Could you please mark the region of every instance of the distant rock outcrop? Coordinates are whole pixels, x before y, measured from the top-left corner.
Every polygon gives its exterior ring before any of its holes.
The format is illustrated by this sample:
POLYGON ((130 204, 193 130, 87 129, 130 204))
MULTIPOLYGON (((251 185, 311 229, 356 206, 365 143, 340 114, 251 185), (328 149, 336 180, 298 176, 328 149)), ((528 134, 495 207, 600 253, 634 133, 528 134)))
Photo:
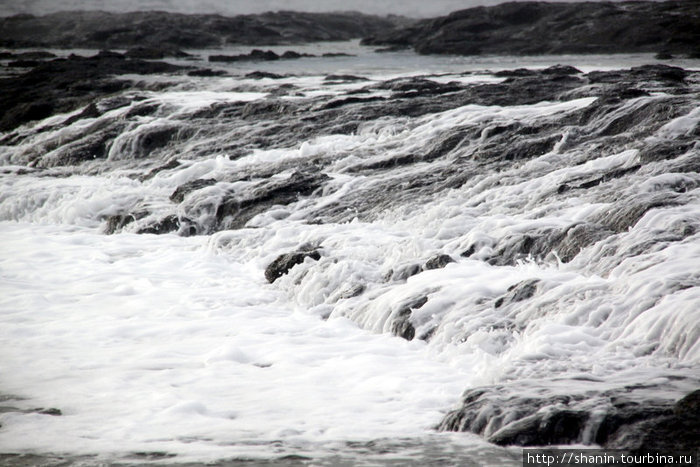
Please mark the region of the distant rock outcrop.
POLYGON ((457 11, 443 17, 421 21, 409 26, 381 33, 364 39, 362 44, 394 48, 411 47, 421 54, 456 54, 461 55, 506 54, 520 55, 559 54, 629 53, 640 52, 672 54, 696 54, 700 45, 700 5, 696 0, 687 1, 641 2, 582 2, 578 3, 512 2, 489 7, 479 7, 457 11))
POLYGON ((228 17, 217 15, 191 15, 163 12, 146 12, 112 13, 96 11, 80 11, 76 12, 61 12, 43 16, 21 15, 0 19, 0 47, 119 48, 140 47, 144 49, 217 47, 226 44, 268 45, 331 40, 346 40, 378 34, 394 27, 396 23, 391 19, 357 13, 307 13, 286 11, 228 17))

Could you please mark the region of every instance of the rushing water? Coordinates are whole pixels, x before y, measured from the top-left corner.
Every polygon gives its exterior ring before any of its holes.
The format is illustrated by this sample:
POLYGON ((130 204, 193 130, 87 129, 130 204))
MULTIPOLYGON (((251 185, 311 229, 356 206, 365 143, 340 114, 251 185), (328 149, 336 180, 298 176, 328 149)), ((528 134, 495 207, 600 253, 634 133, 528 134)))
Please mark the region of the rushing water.
MULTIPOLYGON (((458 407, 464 389, 497 385, 517 395, 603 391, 631 383, 648 384, 655 398, 674 400, 697 386, 700 357, 700 175, 685 168, 698 161, 698 148, 690 143, 676 158, 639 164, 645 145, 692 141, 700 120, 697 94, 683 102, 663 91, 629 100, 612 114, 601 114, 582 127, 569 118, 595 106, 595 96, 523 105, 469 105, 417 115, 386 115, 343 128, 355 118, 352 107, 333 124, 306 124, 332 100, 386 79, 431 73, 434 82, 499 83, 488 71, 563 62, 588 70, 627 67, 651 61, 649 56, 466 59, 371 53, 351 43, 312 45, 295 50, 349 52, 356 56, 256 64, 254 69, 293 74, 280 79, 166 77, 144 78, 145 90, 128 93, 129 103, 65 125, 65 114, 21 129, 0 147, 0 425, 0 452, 74 456, 77 462, 124 461, 204 462, 224 459, 316 465, 454 465, 520 465, 519 449, 496 447, 475 434, 435 432, 446 412, 458 407), (557 142, 532 158, 483 166, 494 134, 510 126, 547 129, 557 142), (559 248, 542 255, 511 247, 528 235, 587 225, 597 218, 607 228, 578 252, 559 248), (281 254, 301 248, 317 249, 320 260, 309 258, 269 285, 263 270, 281 254), (66 156, 90 138, 111 134, 105 158, 66 165, 66 156), (609 129, 630 115, 672 104, 674 110, 611 136, 609 129), (630 225, 607 219, 611 209, 632 208, 645 201, 647 207, 630 225), (311 189, 288 196, 275 188, 288 186, 297 176, 311 189), (178 219, 172 233, 144 234, 167 218, 178 219), (360 74, 364 81, 323 80, 330 72, 360 74), (440 253, 454 260, 443 268, 420 268, 440 253), (513 286, 537 279, 526 298, 512 296, 513 286), (394 335, 407 318, 416 338, 410 341, 394 335), (414 154, 438 154, 408 163, 399 162, 414 154), (441 143, 456 133, 460 139, 445 150, 441 143), (273 99, 277 111, 255 114, 273 99), (175 190, 188 184, 193 188, 174 199, 175 190), (164 144, 151 143, 155 135, 168 134, 164 144), (40 413, 57 408, 62 416, 40 413), (272 203, 254 204, 269 195, 272 203)), ((237 75, 251 70, 240 64, 219 66, 237 75)), ((387 98, 391 91, 375 88, 363 97, 387 98)))

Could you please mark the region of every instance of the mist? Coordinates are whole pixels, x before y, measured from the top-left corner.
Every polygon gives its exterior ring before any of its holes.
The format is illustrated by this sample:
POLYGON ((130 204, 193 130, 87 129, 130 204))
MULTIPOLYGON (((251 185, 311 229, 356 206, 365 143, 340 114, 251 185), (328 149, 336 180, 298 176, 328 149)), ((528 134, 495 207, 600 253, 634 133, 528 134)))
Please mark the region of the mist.
MULTIPOLYGON (((504 2, 500 0, 402 0, 398 1, 358 0, 236 0, 229 1, 219 0, 48 0, 0 0, 0 17, 26 13, 37 15, 52 13, 59 11, 86 10, 99 10, 116 12, 154 10, 158 10, 183 13, 214 13, 226 15, 247 14, 281 10, 291 10, 317 12, 340 11, 359 11, 364 13, 381 15, 394 14, 416 17, 429 17, 443 15, 456 10, 477 6, 495 5, 504 2)), ((549 1, 570 2, 576 0, 551 0, 549 1)))

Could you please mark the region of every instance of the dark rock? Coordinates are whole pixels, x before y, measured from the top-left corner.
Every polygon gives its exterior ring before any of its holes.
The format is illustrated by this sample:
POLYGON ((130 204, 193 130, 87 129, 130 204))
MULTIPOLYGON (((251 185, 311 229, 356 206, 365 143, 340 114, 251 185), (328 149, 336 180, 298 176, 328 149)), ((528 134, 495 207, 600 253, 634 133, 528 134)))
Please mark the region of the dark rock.
POLYGON ((663 194, 655 194, 644 196, 635 196, 629 199, 621 200, 599 215, 593 220, 607 229, 617 233, 626 231, 632 227, 651 209, 669 206, 677 205, 678 203, 674 196, 665 193, 663 194))
POLYGON ((138 60, 124 60, 122 55, 109 53, 101 53, 92 57, 80 57, 73 55, 65 59, 56 59, 42 63, 21 75, 0 80, 0 131, 9 131, 20 125, 31 121, 45 118, 60 112, 68 112, 92 102, 98 97, 114 93, 127 87, 128 83, 114 79, 112 75, 167 73, 182 69, 177 66, 161 62, 149 62, 138 60))
POLYGON ((363 39, 365 45, 382 45, 394 47, 412 46, 419 53, 475 55, 483 54, 502 55, 522 55, 592 53, 631 53, 665 51, 672 53, 692 53, 700 42, 700 22, 694 2, 653 2, 595 3, 591 2, 563 3, 529 1, 505 3, 489 7, 478 7, 454 12, 446 16, 417 22, 363 39))
POLYGON ((408 279, 408 278, 418 274, 424 270, 419 264, 410 264, 398 268, 395 270, 393 269, 388 271, 384 278, 387 281, 402 281, 408 279))
POLYGON ((321 55, 326 58, 345 57, 350 57, 354 56, 353 54, 341 53, 336 53, 333 52, 329 53, 325 53, 321 55))
POLYGON ((339 75, 337 74, 333 74, 325 76, 324 81, 331 82, 351 82, 364 81, 368 81, 368 78, 360 76, 344 74, 339 75))
POLYGON ((523 68, 521 68, 512 70, 501 70, 493 73, 494 76, 501 77, 518 77, 535 76, 539 74, 536 70, 523 68))
POLYGON ((284 59, 287 60, 292 59, 307 58, 311 58, 316 56, 312 54, 303 53, 299 53, 294 51, 288 50, 283 53, 280 57, 280 59, 284 59))
POLYGON ((269 72, 257 71, 253 71, 255 72, 248 73, 244 76, 247 78, 256 79, 262 79, 266 78, 273 79, 281 79, 285 77, 282 75, 277 74, 269 72))
POLYGON ((153 224, 146 227, 142 228, 137 231, 138 234, 164 234, 178 231, 180 227, 180 223, 179 218, 175 215, 169 215, 153 224))
POLYGON ((347 40, 373 34, 392 28, 397 22, 396 18, 384 18, 356 13, 309 13, 286 11, 228 17, 217 15, 189 15, 159 11, 147 11, 123 13, 112 13, 96 11, 71 11, 39 16, 17 16, 9 18, 0 18, 0 47, 11 47, 110 48, 125 48, 164 49, 170 53, 172 49, 218 47, 225 44, 282 44, 306 42, 347 40))
POLYGON ((192 192, 200 189, 205 187, 212 186, 218 182, 214 179, 196 179, 179 186, 177 188, 170 196, 169 199, 175 203, 181 203, 188 194, 192 192))
POLYGON ((295 266, 304 262, 307 257, 311 258, 316 261, 320 260, 321 255, 318 250, 300 250, 294 252, 283 254, 277 257, 265 270, 265 276, 268 282, 272 283, 280 277, 286 274, 295 266))
POLYGON ((691 141, 685 141, 672 140, 668 141, 660 141, 649 145, 642 148, 639 154, 640 161, 644 164, 651 162, 674 159, 687 152, 694 147, 695 142, 691 141))
POLYGON ((340 294, 339 299, 346 299, 356 297, 362 294, 366 289, 365 285, 361 284, 356 284, 346 289, 340 294))
POLYGON ((309 196, 330 178, 326 175, 321 173, 306 173, 296 171, 288 179, 264 181, 258 184, 245 194, 227 196, 216 209, 215 216, 218 223, 218 229, 234 229, 243 227, 250 219, 275 205, 286 205, 296 201, 302 196, 309 196))
MULTIPOLYGON (((152 178, 159 173, 165 170, 168 170, 176 168, 180 166, 180 162, 174 159, 163 165, 157 167, 151 170, 146 174, 143 175, 138 178, 141 182, 148 180, 152 178)), ((170 197, 174 196, 174 192, 172 196, 170 197)))
POLYGON ((374 50, 375 53, 385 53, 398 52, 403 51, 409 49, 409 46, 406 44, 396 44, 398 45, 394 45, 387 47, 379 48, 374 50))
POLYGON ((65 121, 65 125, 69 125, 79 120, 89 118, 95 118, 101 115, 101 113, 96 104, 93 102, 86 107, 78 114, 71 117, 65 121))
POLYGON ((163 127, 155 127, 139 134, 136 139, 134 149, 131 154, 134 158, 143 158, 148 156, 154 151, 163 148, 174 141, 187 139, 188 132, 177 126, 165 126, 163 127))
POLYGON ((226 71, 222 70, 214 70, 206 68, 194 70, 187 72, 188 76, 199 77, 212 77, 225 76, 229 74, 226 71))
POLYGON ((641 168, 641 165, 635 165, 630 167, 611 170, 602 176, 586 180, 569 181, 559 186, 557 190, 558 193, 564 193, 571 190, 588 189, 599 185, 622 177, 629 174, 634 173, 641 168))
POLYGON ((120 230, 127 225, 135 221, 136 217, 131 214, 118 214, 107 217, 107 222, 103 232, 108 235, 113 234, 120 230))
MULTIPOLYGON (((602 391, 582 391, 569 395, 562 395, 526 397, 506 392, 504 387, 488 387, 472 389, 465 392, 462 398, 462 408, 451 412, 443 420, 437 429, 448 431, 468 431, 486 436, 490 442, 501 445, 542 446, 577 443, 595 443, 607 449, 626 449, 636 451, 652 449, 682 451, 695 449, 700 431, 700 419, 698 409, 699 390, 689 394, 674 405, 665 400, 649 398, 648 394, 653 394, 654 384, 647 383, 602 391)), ((580 386, 581 382, 572 381, 572 387, 580 386)))
POLYGON ((538 285, 541 281, 538 279, 529 279, 520 282, 508 288, 508 292, 504 296, 500 297, 495 301, 494 306, 496 308, 513 303, 519 302, 531 298, 536 293, 538 285))
POLYGON ((570 262, 583 249, 615 233, 597 224, 583 223, 572 226, 568 229, 555 249, 558 256, 564 263, 570 262))
POLYGON ((394 319, 391 326, 391 332, 395 335, 403 338, 409 341, 415 337, 415 329, 410 320, 412 311, 420 308, 427 303, 428 299, 425 295, 411 300, 399 306, 398 310, 394 314, 394 319))
POLYGON ((700 406, 697 402, 700 398, 700 389, 690 393, 671 406, 667 405, 653 405, 628 402, 624 403, 614 402, 615 409, 606 416, 595 440, 607 448, 620 448, 629 449, 637 452, 651 450, 668 451, 690 451, 696 449, 700 433, 700 406))
POLYGON ((15 61, 9 62, 7 66, 9 67, 18 68, 30 68, 38 66, 41 62, 36 60, 17 60, 15 61))
POLYGON ((521 419, 517 422, 510 424, 489 437, 489 441, 495 444, 502 445, 535 446, 545 446, 576 443, 581 441, 581 436, 584 427, 590 416, 588 413, 581 411, 564 410, 554 412, 546 416, 540 417, 535 415, 521 419))
POLYGON ((571 75, 578 74, 582 73, 582 71, 572 66, 566 65, 559 65, 559 64, 547 68, 541 71, 542 74, 549 75, 571 75))
POLYGON ((424 270, 428 270, 444 268, 447 264, 455 262, 451 256, 445 254, 441 254, 433 257, 428 260, 423 267, 424 270))
POLYGON ((345 106, 345 105, 371 102, 382 101, 386 99, 379 96, 361 98, 363 97, 350 97, 333 100, 325 103, 321 108, 323 110, 333 109, 345 106))
POLYGON ((179 49, 170 47, 142 46, 136 46, 127 50, 125 54, 127 57, 140 59, 153 60, 162 59, 168 57, 182 58, 192 56, 179 49))
POLYGON ((670 84, 682 84, 687 76, 688 72, 682 68, 660 64, 653 65, 645 65, 631 68, 628 72, 624 70, 598 71, 589 72, 586 76, 591 83, 610 83, 614 84, 635 81, 657 81, 666 82, 670 84))
POLYGON ((62 412, 60 409, 54 408, 49 408, 47 409, 36 409, 37 413, 44 415, 57 416, 62 416, 62 412))
POLYGON ((510 265, 515 265, 518 261, 532 259, 543 259, 559 242, 563 234, 560 229, 548 228, 542 228, 522 234, 516 234, 508 236, 500 240, 494 252, 486 261, 490 264, 499 266, 510 265))

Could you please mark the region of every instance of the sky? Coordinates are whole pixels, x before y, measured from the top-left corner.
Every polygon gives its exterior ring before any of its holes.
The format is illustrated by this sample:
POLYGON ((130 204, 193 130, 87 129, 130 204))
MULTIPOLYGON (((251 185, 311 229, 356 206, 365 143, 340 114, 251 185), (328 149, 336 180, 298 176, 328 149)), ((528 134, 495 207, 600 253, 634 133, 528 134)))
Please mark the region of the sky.
MULTIPOLYGON (((480 5, 492 5, 504 2, 502 0, 0 0, 0 17, 21 13, 41 14, 65 10, 96 10, 115 11, 160 10, 188 13, 216 13, 228 15, 256 13, 280 10, 319 11, 343 11, 352 10, 381 15, 392 14, 399 14, 412 17, 429 17, 443 15, 453 11, 480 5)), ((574 1, 572 0, 549 0, 553 1, 574 1)))

